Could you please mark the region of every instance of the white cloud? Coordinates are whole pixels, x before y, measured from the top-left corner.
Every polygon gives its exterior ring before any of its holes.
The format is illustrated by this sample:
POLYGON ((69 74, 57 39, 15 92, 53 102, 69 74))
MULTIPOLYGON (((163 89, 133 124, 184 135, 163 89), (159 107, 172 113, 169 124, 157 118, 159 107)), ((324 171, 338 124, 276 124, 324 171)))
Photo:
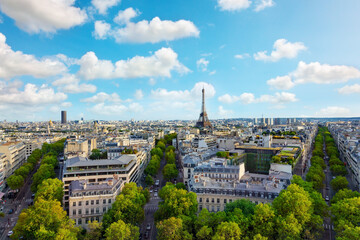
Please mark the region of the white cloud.
POLYGON ((54 33, 60 29, 68 29, 84 23, 87 19, 87 15, 85 11, 73 6, 76 0, 51 0, 53 1, 45 0, 1 0, 0 5, 1 11, 11 18, 15 20, 15 24, 21 29, 29 33, 38 33, 42 32, 49 33, 54 33))
POLYGON ((268 80, 267 83, 270 86, 277 89, 287 90, 291 88, 295 85, 290 76, 286 75, 287 76, 279 76, 275 78, 268 80))
POLYGON ((196 63, 199 70, 200 68, 202 72, 207 71, 207 67, 209 63, 209 61, 204 58, 202 58, 198 60, 197 61, 196 63))
POLYGON ((129 23, 131 19, 139 15, 140 14, 139 11, 133 9, 134 8, 130 8, 132 7, 128 8, 123 11, 119 11, 117 15, 114 19, 114 22, 120 25, 125 25, 129 23))
POLYGON ((220 118, 228 118, 232 115, 233 115, 234 112, 232 110, 228 110, 224 109, 224 107, 223 106, 219 106, 218 109, 218 114, 220 118))
POLYGON ((256 5, 255 10, 257 12, 262 10, 268 7, 271 7, 275 5, 276 4, 272 1, 274 0, 258 0, 256 5))
POLYGON ((39 78, 45 78, 59 74, 68 71, 66 67, 63 63, 58 60, 50 58, 45 58, 38 60, 35 56, 22 53, 21 51, 13 51, 10 46, 6 44, 6 37, 0 32, 0 78, 9 79, 16 76, 26 75, 30 75, 39 78))
POLYGON ((19 90, 21 82, 15 82, 7 84, 6 82, 0 81, 0 105, 13 105, 30 106, 28 107, 39 105, 44 105, 56 103, 59 103, 63 101, 67 98, 67 95, 61 92, 55 93, 54 89, 51 88, 46 85, 42 85, 39 87, 33 84, 28 83, 24 87, 23 91, 19 90))
POLYGON ((296 70, 288 75, 268 80, 267 84, 273 87, 280 89, 288 89, 298 84, 310 83, 323 84, 328 84, 343 83, 348 81, 352 79, 360 78, 360 70, 354 67, 342 65, 335 65, 321 64, 318 62, 313 62, 308 64, 304 62, 300 61, 296 70))
POLYGON ((111 28, 110 24, 109 24, 104 21, 95 21, 94 27, 95 29, 93 33, 93 34, 96 39, 106 39, 107 35, 108 35, 111 28))
POLYGON ((107 101, 110 102, 112 102, 119 103, 124 101, 120 99, 119 95, 115 93, 109 94, 108 94, 104 92, 100 92, 95 95, 91 97, 83 99, 81 99, 81 102, 96 103, 103 103, 107 101))
POLYGON ((316 112, 316 116, 321 117, 349 117, 351 112, 350 109, 342 107, 334 106, 330 106, 322 109, 318 112, 316 112))
POLYGON ((237 11, 249 8, 252 2, 249 0, 218 0, 218 5, 222 11, 237 11))
POLYGON ((352 85, 347 85, 337 90, 341 94, 347 94, 360 93, 360 84, 354 84, 352 85))
POLYGON ((72 103, 70 102, 63 102, 61 105, 62 107, 67 108, 72 106, 72 103))
POLYGON ((125 78, 154 77, 160 76, 165 77, 171 77, 171 71, 176 71, 182 74, 189 72, 190 70, 180 63, 177 58, 178 55, 170 48, 162 48, 154 53, 153 55, 148 57, 136 56, 127 60, 119 60, 114 64, 108 60, 99 60, 94 52, 87 52, 78 62, 80 69, 78 74, 88 80, 96 79, 100 78, 104 79, 125 78))
POLYGON ((141 89, 138 89, 136 90, 134 95, 135 99, 140 100, 144 97, 144 95, 141 89))
POLYGON ((93 6, 97 9, 100 14, 107 14, 107 11, 108 9, 117 5, 122 1, 120 0, 92 0, 91 2, 93 6))
POLYGON ((151 97, 161 100, 172 100, 193 101, 193 100, 201 98, 202 94, 202 90, 204 87, 205 91, 205 97, 208 98, 212 98, 215 94, 216 93, 215 89, 213 85, 205 82, 197 82, 191 90, 187 90, 167 91, 169 90, 159 88, 151 91, 151 97))
POLYGON ((255 61, 256 60, 271 61, 275 62, 281 60, 279 59, 286 58, 291 59, 297 57, 297 56, 299 52, 307 49, 305 45, 301 42, 297 42, 293 43, 289 42, 285 39, 280 39, 276 40, 273 46, 273 50, 270 55, 267 55, 267 51, 257 52, 259 53, 254 54, 255 61))
POLYGON ((216 70, 209 72, 209 75, 213 75, 216 74, 216 70))
POLYGON ((234 56, 235 58, 240 59, 244 59, 249 57, 251 56, 247 53, 243 53, 245 54, 238 54, 234 56))
POLYGON ((223 103, 229 103, 227 104, 238 102, 238 101, 242 103, 242 104, 261 103, 262 103, 283 104, 297 101, 295 94, 286 92, 277 93, 274 94, 276 95, 262 95, 258 98, 255 98, 254 94, 250 93, 244 93, 239 96, 232 96, 228 94, 223 95, 218 98, 219 101, 223 103))
POLYGON ((124 105, 120 104, 111 104, 99 103, 90 108, 89 111, 94 113, 95 114, 99 114, 109 116, 122 116, 127 113, 131 112, 136 113, 142 112, 144 109, 142 105, 138 103, 130 103, 129 106, 124 105))
POLYGON ((130 42, 131 43, 157 43, 163 41, 170 41, 183 38, 190 37, 199 37, 199 31, 195 25, 191 21, 183 20, 179 20, 175 22, 167 20, 162 20, 158 17, 154 17, 150 22, 146 20, 141 21, 136 23, 128 22, 125 27, 112 30, 112 35, 118 43, 130 42))
POLYGON ((59 90, 66 93, 81 93, 88 92, 92 93, 96 92, 96 86, 91 84, 80 84, 80 80, 74 75, 70 74, 66 74, 61 78, 56 80, 52 83, 53 85, 58 87, 59 90))
POLYGON ((150 78, 149 81, 149 85, 153 85, 152 86, 156 84, 156 80, 154 78, 150 78))

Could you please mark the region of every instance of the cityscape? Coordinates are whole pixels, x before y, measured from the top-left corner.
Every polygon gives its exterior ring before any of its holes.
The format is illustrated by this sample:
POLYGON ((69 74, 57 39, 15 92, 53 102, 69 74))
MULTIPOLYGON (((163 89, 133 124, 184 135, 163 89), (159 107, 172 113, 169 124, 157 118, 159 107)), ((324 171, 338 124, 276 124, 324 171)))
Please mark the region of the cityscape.
POLYGON ((346 1, 226 0, 170 1, 122 0, 0 0, 0 239, 57 240, 156 240, 294 240, 356 240, 360 239, 360 94, 359 30, 356 23, 360 21, 360 2, 353 0, 346 1))

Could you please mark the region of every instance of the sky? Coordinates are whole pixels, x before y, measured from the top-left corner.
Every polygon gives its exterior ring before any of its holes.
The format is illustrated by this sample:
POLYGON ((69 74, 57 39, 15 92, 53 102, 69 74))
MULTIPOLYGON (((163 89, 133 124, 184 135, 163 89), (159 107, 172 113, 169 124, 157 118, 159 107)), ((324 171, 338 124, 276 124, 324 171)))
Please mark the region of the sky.
POLYGON ((360 0, 316 0, 153 0, 0 0, 0 121, 31 121, 60 120, 60 110, 66 110, 68 120, 131 120, 197 120, 201 106, 201 88, 206 90, 206 108, 210 119, 260 117, 360 117, 360 27, 360 0))

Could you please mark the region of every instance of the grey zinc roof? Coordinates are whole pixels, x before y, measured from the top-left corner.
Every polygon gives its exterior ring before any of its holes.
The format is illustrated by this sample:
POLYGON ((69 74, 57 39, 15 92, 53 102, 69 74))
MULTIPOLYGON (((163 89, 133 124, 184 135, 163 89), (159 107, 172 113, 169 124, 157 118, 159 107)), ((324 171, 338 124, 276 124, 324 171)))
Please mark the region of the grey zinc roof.
POLYGON ((75 157, 67 160, 66 163, 66 167, 75 167, 90 166, 109 165, 124 165, 128 164, 131 160, 136 159, 136 155, 130 154, 126 155, 122 155, 112 160, 91 160, 87 158, 83 157, 75 157))

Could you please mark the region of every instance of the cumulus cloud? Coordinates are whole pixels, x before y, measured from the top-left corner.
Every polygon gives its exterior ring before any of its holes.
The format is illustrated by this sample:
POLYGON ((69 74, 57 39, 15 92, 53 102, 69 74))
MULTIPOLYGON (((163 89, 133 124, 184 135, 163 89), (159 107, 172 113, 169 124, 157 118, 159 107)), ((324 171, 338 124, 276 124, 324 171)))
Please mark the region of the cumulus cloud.
POLYGON ((29 83, 25 85, 23 91, 19 89, 22 83, 20 82, 15 82, 7 84, 6 82, 0 80, 0 105, 13 105, 30 106, 28 107, 39 105, 45 105, 50 104, 59 103, 63 101, 67 98, 67 95, 61 92, 56 92, 51 88, 46 85, 42 85, 39 87, 34 84, 29 83))
POLYGON ((58 87, 58 91, 59 90, 66 93, 81 93, 88 92, 92 93, 96 92, 96 86, 91 84, 80 84, 80 80, 74 75, 70 74, 66 74, 61 78, 56 80, 52 83, 53 85, 58 87))
POLYGON ((321 64, 318 62, 313 62, 308 64, 304 62, 300 61, 296 70, 288 75, 268 80, 267 84, 273 87, 280 89, 288 89, 298 84, 312 83, 321 84, 330 84, 341 83, 346 82, 352 79, 360 78, 360 73, 359 69, 350 66, 340 65, 335 65, 321 64))
POLYGON ((84 23, 87 18, 86 12, 74 6, 75 0, 59 0, 55 1, 43 0, 0 0, 0 7, 2 12, 11 18, 15 20, 15 24, 21 29, 29 33, 38 33, 42 32, 49 33, 54 33, 60 29, 68 29, 84 23))
POLYGON ((120 25, 125 25, 129 23, 131 19, 139 15, 140 14, 139 11, 135 10, 134 9, 130 7, 122 11, 119 11, 115 18, 114 17, 114 22, 120 25))
POLYGON ((276 4, 272 1, 274 0, 258 0, 256 6, 254 10, 257 12, 260 11, 264 10, 266 8, 274 6, 276 4))
POLYGON ((316 111, 316 116, 321 117, 349 117, 351 112, 350 109, 342 107, 334 106, 330 106, 325 108, 324 108, 317 112, 316 111))
POLYGON ((360 93, 360 84, 354 84, 352 85, 347 85, 337 90, 341 94, 349 94, 360 93))
POLYGON ((218 114, 220 118, 229 118, 230 116, 234 114, 235 113, 231 110, 227 110, 223 108, 225 107, 222 106, 219 106, 218 109, 218 114))
POLYGON ((96 39, 106 39, 107 36, 111 28, 110 24, 109 24, 104 21, 95 21, 94 25, 95 27, 93 34, 96 39))
POLYGON ((140 100, 144 97, 144 95, 141 89, 138 89, 136 90, 134 95, 135 99, 140 100))
POLYGON ((191 90, 181 90, 167 91, 169 90, 159 88, 151 91, 151 97, 161 100, 175 100, 190 101, 201 98, 202 94, 202 90, 204 87, 205 93, 205 97, 208 98, 212 98, 215 94, 216 93, 215 89, 213 85, 205 82, 197 82, 191 90))
POLYGON ((298 53, 307 49, 305 45, 301 42, 297 42, 293 43, 289 42, 285 39, 279 39, 277 40, 276 40, 273 46, 273 50, 270 55, 267 55, 267 51, 257 52, 259 53, 254 54, 255 61, 256 60, 270 61, 274 62, 278 61, 283 58, 286 58, 291 59, 297 57, 298 53))
POLYGON ((177 58, 178 55, 170 48, 162 48, 154 53, 153 55, 148 57, 136 56, 127 60, 119 60, 114 64, 108 60, 99 60, 94 52, 87 52, 78 62, 80 68, 78 75, 88 80, 103 78, 101 79, 127 78, 150 77, 155 77, 159 76, 164 77, 171 77, 171 71, 176 71, 182 74, 189 72, 190 70, 180 63, 177 58))
POLYGON ((262 95, 258 98, 255 98, 254 94, 250 93, 244 93, 239 96, 232 96, 228 94, 223 95, 218 98, 219 101, 223 103, 228 103, 228 104, 237 102, 241 102, 242 104, 261 103, 283 104, 294 102, 298 100, 295 94, 286 92, 278 92, 274 94, 276 95, 262 95))
POLYGON ((234 56, 235 58, 240 59, 244 59, 249 57, 251 56, 247 53, 243 53, 245 54, 238 54, 234 56))
POLYGON ((71 107, 72 105, 72 103, 70 102, 65 102, 61 103, 61 106, 65 108, 71 107))
POLYGON ((60 74, 68 70, 62 62, 57 59, 53 58, 49 58, 37 59, 35 56, 22 53, 21 51, 13 51, 10 46, 6 44, 6 37, 0 32, 0 78, 9 79, 16 76, 26 75, 30 75, 39 78, 44 78, 60 74))
POLYGON ((118 103, 123 102, 123 99, 122 101, 117 93, 108 94, 104 92, 100 92, 95 95, 91 97, 83 99, 81 99, 81 102, 96 103, 103 103, 107 101, 109 102, 113 102, 118 103))
POLYGON ((222 11, 237 11, 249 8, 251 4, 251 1, 249 0, 218 0, 218 5, 222 11))
POLYGON ((152 78, 150 78, 149 81, 149 85, 153 85, 152 86, 156 84, 156 79, 152 78))
POLYGON ((133 113, 137 113, 142 112, 144 108, 141 104, 137 103, 131 103, 127 106, 122 104, 112 104, 98 103, 89 109, 89 111, 95 113, 93 114, 97 114, 101 113, 102 115, 111 116, 122 116, 127 113, 131 112, 133 113))
POLYGON ((200 68, 202 72, 207 71, 207 67, 209 63, 209 61, 204 58, 202 58, 198 60, 197 61, 196 63, 199 70, 200 68))
POLYGON ((93 6, 97 9, 100 14, 107 14, 107 11, 108 9, 117 5, 122 1, 120 0, 92 0, 91 2, 93 6))

